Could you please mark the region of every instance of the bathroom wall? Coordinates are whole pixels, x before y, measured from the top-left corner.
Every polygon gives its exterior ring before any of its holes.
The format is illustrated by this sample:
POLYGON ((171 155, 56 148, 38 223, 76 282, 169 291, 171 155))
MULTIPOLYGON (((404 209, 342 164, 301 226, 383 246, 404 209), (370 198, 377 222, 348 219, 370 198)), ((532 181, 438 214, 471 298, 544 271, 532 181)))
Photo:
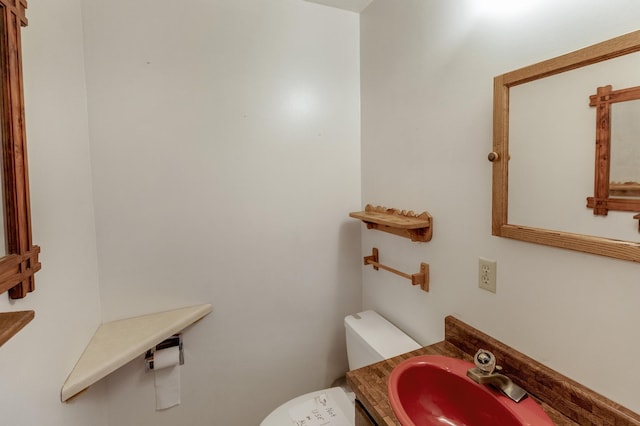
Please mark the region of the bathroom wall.
POLYGON ((106 396, 104 383, 96 385, 83 397, 65 405, 60 402, 60 388, 101 320, 98 282, 96 245, 89 151, 80 0, 31 0, 27 11, 29 26, 23 29, 23 60, 28 148, 30 171, 32 220, 35 244, 40 245, 43 269, 36 274, 36 290, 24 299, 9 301, 6 294, 0 297, 0 311, 21 310, 35 310, 35 318, 21 331, 0 348, 0 407, 2 424, 14 426, 84 425, 107 426, 106 405, 101 401, 106 396))
POLYGON ((107 405, 110 425, 255 425, 276 406, 297 395, 328 386, 347 369, 342 317, 361 308, 360 225, 347 214, 360 208, 359 15, 298 0, 235 0, 201 1, 177 5, 175 1, 83 0, 83 12, 93 178, 102 307, 105 321, 199 303, 212 303, 214 312, 184 333, 186 360, 182 370, 182 405, 164 412, 155 412, 153 376, 144 374, 142 359, 135 360, 108 378, 107 405))
MULTIPOLYGON (((372 247, 379 247, 382 262, 406 272, 417 270, 421 261, 431 264, 431 291, 425 294, 401 278, 369 268, 363 268, 363 295, 365 308, 375 308, 426 345, 443 337, 443 317, 452 314, 557 370, 636 411, 640 411, 637 385, 640 381, 640 371, 624 367, 636 364, 640 346, 637 336, 640 264, 499 238, 491 236, 491 164, 485 159, 492 146, 492 79, 496 75, 638 29, 640 3, 616 0, 604 3, 593 0, 520 2, 405 0, 398 2, 376 0, 361 13, 362 202, 420 211, 427 209, 434 217, 434 236, 432 242, 419 244, 384 233, 362 230, 362 254, 369 254, 372 247), (477 289, 478 256, 497 260, 497 294, 477 289), (513 3, 529 9, 509 10, 513 3), (491 3, 502 4, 492 10, 491 3)), ((533 205, 532 209, 554 207, 533 205)))

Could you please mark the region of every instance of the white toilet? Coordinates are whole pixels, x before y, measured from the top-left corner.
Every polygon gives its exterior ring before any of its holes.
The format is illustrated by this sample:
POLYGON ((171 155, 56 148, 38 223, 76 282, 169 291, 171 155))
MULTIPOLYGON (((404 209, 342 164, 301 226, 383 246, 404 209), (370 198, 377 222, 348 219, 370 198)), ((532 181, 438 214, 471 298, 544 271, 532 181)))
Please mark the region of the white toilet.
MULTIPOLYGON (((346 342, 349 366, 352 370, 404 353, 420 348, 420 345, 376 312, 370 310, 345 317, 346 342)), ((314 425, 349 426, 354 425, 354 401, 355 397, 350 390, 340 387, 332 387, 299 396, 279 406, 262 421, 260 426, 284 426, 300 424, 302 418, 310 417, 304 424, 314 425)))

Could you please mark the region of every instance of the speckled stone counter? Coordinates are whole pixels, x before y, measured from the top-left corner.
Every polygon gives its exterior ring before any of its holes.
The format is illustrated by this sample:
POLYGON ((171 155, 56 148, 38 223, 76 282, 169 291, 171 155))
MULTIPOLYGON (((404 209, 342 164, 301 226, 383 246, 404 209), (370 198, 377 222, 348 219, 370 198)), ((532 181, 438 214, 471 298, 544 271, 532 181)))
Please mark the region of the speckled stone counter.
POLYGON ((549 368, 449 315, 445 320, 445 340, 429 346, 383 361, 347 373, 347 382, 370 415, 378 425, 400 425, 393 412, 387 396, 387 381, 392 370, 401 362, 411 357, 423 355, 443 355, 472 361, 473 357, 478 348, 486 349, 494 353, 505 374, 522 387, 539 403, 556 425, 561 426, 567 425, 630 426, 640 426, 640 415, 629 410, 549 368))

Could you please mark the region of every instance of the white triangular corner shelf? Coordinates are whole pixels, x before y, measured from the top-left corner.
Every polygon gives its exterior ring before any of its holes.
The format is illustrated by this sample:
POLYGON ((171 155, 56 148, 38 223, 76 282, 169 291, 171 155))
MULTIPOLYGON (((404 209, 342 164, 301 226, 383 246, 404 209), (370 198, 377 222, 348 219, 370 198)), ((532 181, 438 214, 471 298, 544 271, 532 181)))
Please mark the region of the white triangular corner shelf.
POLYGON ((64 403, 96 382, 163 341, 167 338, 191 325, 211 312, 213 307, 209 304, 203 304, 157 313, 104 323, 99 327, 64 384, 61 391, 61 399, 64 403))

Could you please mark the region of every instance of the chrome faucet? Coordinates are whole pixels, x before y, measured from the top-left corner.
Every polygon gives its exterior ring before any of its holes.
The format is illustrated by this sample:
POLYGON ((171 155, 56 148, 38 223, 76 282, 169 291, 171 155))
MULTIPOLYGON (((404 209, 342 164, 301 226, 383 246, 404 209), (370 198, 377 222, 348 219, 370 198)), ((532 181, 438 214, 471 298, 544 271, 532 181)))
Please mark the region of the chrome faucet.
POLYGON ((502 374, 494 372, 497 370, 500 371, 501 367, 496 365, 496 360, 494 355, 490 352, 481 348, 474 356, 474 362, 477 367, 467 370, 467 376, 477 383, 480 384, 490 385, 499 390, 506 396, 517 403, 524 399, 527 395, 526 391, 512 382, 510 378, 502 374))

